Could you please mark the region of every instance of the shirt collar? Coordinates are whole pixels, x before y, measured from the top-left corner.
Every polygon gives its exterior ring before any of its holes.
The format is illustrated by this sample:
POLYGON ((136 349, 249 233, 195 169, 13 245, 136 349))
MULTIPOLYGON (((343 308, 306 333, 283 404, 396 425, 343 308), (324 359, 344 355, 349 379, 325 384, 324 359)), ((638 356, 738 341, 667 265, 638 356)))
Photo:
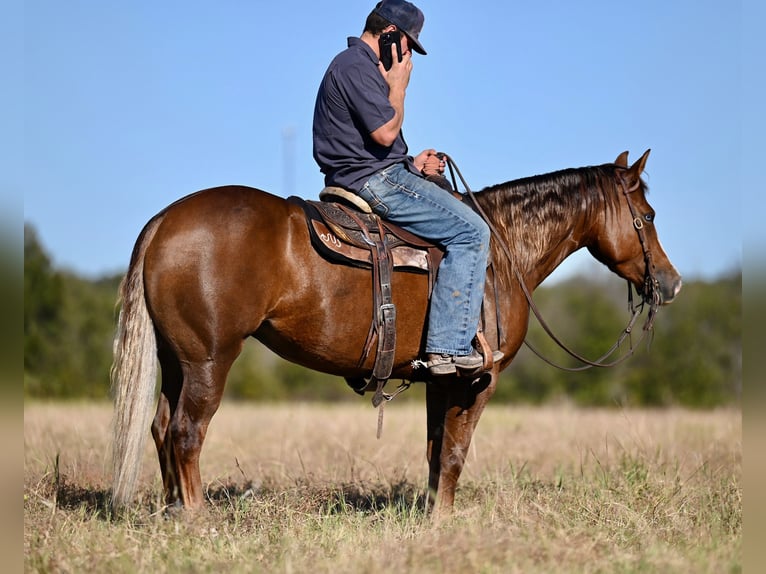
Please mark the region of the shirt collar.
POLYGON ((361 48, 370 58, 373 63, 377 65, 379 61, 379 59, 372 48, 365 42, 360 39, 362 38, 354 37, 348 37, 347 41, 349 48, 361 48))

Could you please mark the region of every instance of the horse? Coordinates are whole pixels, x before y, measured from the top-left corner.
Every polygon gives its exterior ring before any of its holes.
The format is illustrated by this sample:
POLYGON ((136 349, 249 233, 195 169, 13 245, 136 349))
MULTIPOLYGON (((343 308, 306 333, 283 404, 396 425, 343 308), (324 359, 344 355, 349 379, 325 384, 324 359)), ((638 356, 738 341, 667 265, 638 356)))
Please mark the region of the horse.
MULTIPOLYGON (((312 248, 303 209, 291 202, 256 188, 232 185, 201 190, 176 201, 154 216, 139 234, 119 294, 120 311, 116 329, 111 377, 114 400, 112 506, 125 508, 134 497, 145 440, 150 429, 157 451, 167 505, 197 510, 205 503, 198 460, 208 426, 221 401, 229 368, 251 336, 285 359, 319 371, 357 380, 370 375, 375 356, 359 364, 360 352, 368 332, 372 306, 370 271, 328 261, 312 248), (158 365, 162 372, 159 399, 155 398, 158 365)), ((569 255, 583 247, 618 276, 628 281, 645 300, 654 299, 661 305, 671 303, 681 289, 681 278, 661 246, 654 223, 655 212, 646 200, 647 187, 642 178, 650 149, 630 166, 625 151, 613 163, 558 171, 491 186, 471 195, 494 231, 490 252, 495 279, 488 282, 484 300, 494 299, 498 324, 495 336, 503 355, 480 385, 458 379, 432 380, 417 371, 417 359, 422 356, 428 305, 428 279, 422 274, 394 271, 391 289, 397 312, 397 339, 392 378, 426 381, 426 458, 429 470, 427 511, 437 518, 452 512, 456 487, 477 422, 496 388, 499 372, 508 367, 525 339, 530 309, 523 291, 532 291, 569 255)))

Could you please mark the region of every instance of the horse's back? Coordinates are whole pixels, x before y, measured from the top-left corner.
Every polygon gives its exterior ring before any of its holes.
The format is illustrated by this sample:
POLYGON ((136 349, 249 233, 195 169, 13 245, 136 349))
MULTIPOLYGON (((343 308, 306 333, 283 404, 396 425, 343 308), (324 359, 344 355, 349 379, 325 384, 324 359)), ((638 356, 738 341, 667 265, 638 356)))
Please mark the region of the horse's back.
POLYGON ((200 227, 219 224, 222 220, 229 224, 240 222, 246 224, 251 224, 260 220, 260 216, 266 216, 265 221, 272 220, 280 213, 286 214, 289 204, 282 198, 257 188, 239 185, 229 185, 205 189, 186 196, 171 204, 160 213, 163 218, 163 225, 167 226, 172 222, 186 226, 192 225, 200 227))
POLYGON ((182 267, 199 272, 198 266, 209 266, 216 262, 225 267, 243 263, 265 248, 273 248, 290 233, 290 211, 295 209, 283 199, 259 189, 242 186, 222 186, 199 191, 172 204, 160 214, 162 219, 147 254, 147 268, 160 270, 165 266, 176 270, 182 267), (270 238, 272 245, 264 245, 270 238))

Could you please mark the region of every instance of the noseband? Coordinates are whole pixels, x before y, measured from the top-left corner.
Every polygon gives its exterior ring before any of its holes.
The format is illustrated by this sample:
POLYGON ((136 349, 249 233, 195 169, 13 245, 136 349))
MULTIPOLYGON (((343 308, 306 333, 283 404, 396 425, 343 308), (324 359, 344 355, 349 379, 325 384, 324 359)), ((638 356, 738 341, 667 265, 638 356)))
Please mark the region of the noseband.
POLYGON ((554 334, 542 316, 513 259, 510 249, 479 204, 460 171, 449 155, 443 154, 450 171, 454 190, 458 189, 455 174, 459 177, 476 210, 488 225, 495 240, 509 261, 530 308, 545 331, 557 345, 572 357, 581 362, 584 366, 572 368, 558 365, 544 356, 525 339, 524 343, 539 357, 550 365, 565 371, 581 371, 596 367, 612 367, 621 363, 631 356, 644 337, 652 330, 655 317, 662 301, 659 283, 655 275, 655 268, 651 251, 649 247, 643 222, 631 200, 631 194, 640 188, 641 183, 640 178, 629 189, 623 175, 624 168, 620 167, 617 176, 632 217, 633 226, 637 233, 644 256, 645 266, 644 282, 641 292, 642 302, 635 306, 633 299, 633 284, 628 280, 628 302, 631 318, 613 346, 598 359, 590 360, 573 351, 554 334), (631 335, 634 326, 646 303, 650 306, 640 339, 634 344, 631 338, 629 352, 613 361, 605 362, 620 346, 625 339, 631 335))

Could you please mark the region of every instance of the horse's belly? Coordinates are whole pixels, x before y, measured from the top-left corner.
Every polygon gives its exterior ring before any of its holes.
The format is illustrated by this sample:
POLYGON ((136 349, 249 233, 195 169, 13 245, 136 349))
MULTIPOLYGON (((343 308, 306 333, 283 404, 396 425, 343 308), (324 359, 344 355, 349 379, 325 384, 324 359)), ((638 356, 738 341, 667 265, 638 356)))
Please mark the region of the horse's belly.
MULTIPOLYGON (((275 352, 290 361, 318 370, 344 376, 358 376, 372 369, 376 352, 377 335, 371 333, 377 313, 373 314, 370 272, 358 269, 340 268, 324 274, 317 281, 318 288, 301 290, 299 295, 264 321, 255 336, 275 352), (367 358, 359 365, 367 349, 367 358)), ((392 297, 396 312, 396 351, 395 364, 405 368, 419 354, 424 335, 427 304, 427 280, 424 276, 396 272, 392 282, 392 297)))

